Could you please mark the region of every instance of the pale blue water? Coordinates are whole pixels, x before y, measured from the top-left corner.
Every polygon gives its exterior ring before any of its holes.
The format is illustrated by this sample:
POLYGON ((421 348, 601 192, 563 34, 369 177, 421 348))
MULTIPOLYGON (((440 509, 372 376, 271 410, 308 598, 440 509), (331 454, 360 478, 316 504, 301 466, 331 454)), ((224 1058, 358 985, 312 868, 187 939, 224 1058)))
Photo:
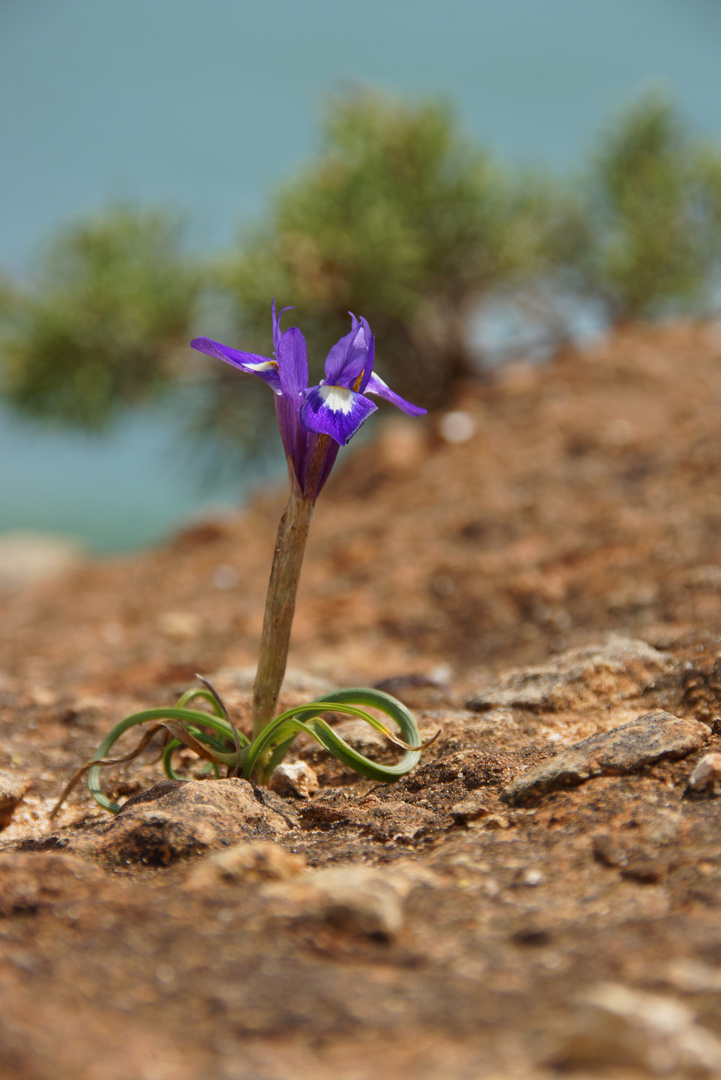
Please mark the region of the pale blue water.
MULTIPOLYGON (((316 120, 326 93, 350 82, 365 83, 410 96, 441 92, 456 103, 470 132, 506 155, 567 167, 578 161, 609 113, 649 84, 665 84, 688 117, 706 133, 721 136, 721 2, 709 0, 364 0, 363 4, 333 0, 39 0, 0 0, 0 266, 19 274, 27 270, 36 244, 67 218, 118 196, 165 201, 190 212, 193 244, 208 251, 230 242, 239 224, 252 221, 271 186, 309 157, 317 137, 316 120)), ((101 551, 131 546, 158 536, 203 501, 162 448, 168 446, 168 432, 134 418, 105 441, 40 434, 12 423, 0 413, 0 530, 32 526, 84 536, 101 551)), ((236 497, 242 483, 210 496, 236 497)))
MULTIPOLYGON (((229 511, 260 483, 257 473, 242 473, 213 486, 201 485, 197 474, 185 461, 177 427, 161 414, 143 410, 130 415, 103 440, 79 433, 61 433, 19 421, 0 406, 0 519, 3 531, 38 531, 80 537, 92 550, 119 551, 155 542, 183 521, 229 511)), ((285 466, 280 446, 274 472, 281 477, 285 466)))

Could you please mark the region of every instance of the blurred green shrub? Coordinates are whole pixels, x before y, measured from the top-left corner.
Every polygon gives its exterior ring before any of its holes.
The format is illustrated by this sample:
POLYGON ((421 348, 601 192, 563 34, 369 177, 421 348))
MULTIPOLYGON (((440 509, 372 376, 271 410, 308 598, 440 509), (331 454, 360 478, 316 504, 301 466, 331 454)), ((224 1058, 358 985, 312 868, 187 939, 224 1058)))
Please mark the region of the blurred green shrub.
MULTIPOLYGON (((126 406, 148 401, 172 387, 188 423, 188 449, 209 448, 204 460, 236 464, 228 448, 265 452, 272 399, 255 380, 243 379, 229 366, 200 359, 187 346, 193 332, 220 336, 226 343, 268 355, 271 348, 270 299, 297 306, 291 317, 307 337, 314 382, 330 345, 348 331, 348 310, 366 316, 377 335, 377 370, 404 396, 430 408, 448 399, 456 380, 479 374, 469 337, 469 321, 482 299, 513 295, 532 317, 553 305, 554 287, 603 300, 612 320, 649 317, 703 302, 721 262, 721 153, 693 135, 668 103, 652 97, 637 102, 604 136, 583 179, 564 183, 536 170, 510 169, 464 136, 450 107, 437 101, 411 106, 370 93, 333 99, 326 114, 321 149, 307 167, 278 190, 260 224, 212 266, 183 254, 180 221, 163 211, 118 205, 67 229, 49 246, 31 289, 0 281, 0 337, 3 393, 23 413, 98 430, 126 406), (214 304, 225 311, 222 335, 208 312, 214 304)), ((549 313, 550 337, 562 337, 564 320, 549 313)))
POLYGON ((2 382, 5 398, 23 413, 89 429, 100 429, 125 406, 148 401, 177 374, 173 358, 179 345, 186 346, 200 283, 199 272, 181 252, 181 222, 161 210, 142 209, 120 205, 65 229, 47 248, 34 281, 26 292, 6 286, 0 295, 0 335, 3 363, 2 382))
POLYGON ((634 103, 608 130, 592 160, 586 183, 587 238, 577 263, 586 292, 603 297, 614 322, 696 309, 705 302, 721 261, 721 154, 717 148, 695 136, 668 101, 653 94, 634 103))
POLYGON ((326 116, 322 149, 308 169, 281 188, 272 202, 267 220, 251 235, 242 238, 237 251, 228 259, 222 276, 235 301, 243 341, 267 350, 269 298, 297 305, 293 315, 308 338, 310 355, 323 359, 330 345, 349 329, 348 310, 365 315, 377 336, 378 371, 403 395, 428 406, 443 401, 455 379, 478 374, 467 335, 468 319, 480 297, 495 286, 532 279, 547 270, 550 238, 557 234, 562 208, 551 184, 538 174, 515 174, 463 137, 451 109, 433 102, 412 107, 368 93, 334 100, 326 116))

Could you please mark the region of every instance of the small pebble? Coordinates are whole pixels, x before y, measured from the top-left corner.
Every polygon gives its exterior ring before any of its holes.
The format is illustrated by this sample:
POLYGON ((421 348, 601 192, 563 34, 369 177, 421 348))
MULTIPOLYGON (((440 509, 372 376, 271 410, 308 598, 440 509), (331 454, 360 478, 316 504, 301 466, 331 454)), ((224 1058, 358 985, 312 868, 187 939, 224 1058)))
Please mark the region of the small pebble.
POLYGON ((506 830, 510 828, 510 820, 504 815, 489 815, 484 821, 485 828, 493 830, 506 830))
POLYGON ((186 885, 193 890, 215 885, 220 881, 282 881, 297 876, 305 871, 306 863, 303 856, 287 851, 278 845, 262 842, 256 843, 238 843, 224 851, 211 855, 193 869, 187 878, 186 885))
POLYGON ((468 798, 452 806, 451 811, 452 816, 460 823, 464 823, 477 820, 488 816, 489 811, 486 805, 476 799, 468 798))
POLYGON ((522 872, 522 880, 525 885, 533 887, 540 885, 544 879, 542 871, 537 868, 528 868, 522 872))
POLYGON ((292 795, 302 798, 308 798, 319 789, 319 783, 316 773, 306 762, 299 760, 294 762, 283 762, 274 770, 269 783, 270 789, 280 795, 292 795))
POLYGON ((278 913, 294 920, 320 921, 357 934, 390 941, 399 933, 403 924, 403 914, 399 891, 383 872, 364 866, 347 866, 319 870, 294 882, 269 885, 262 890, 278 913))
POLYGON ((687 790, 694 792, 707 792, 716 793, 721 779, 721 753, 713 752, 702 757, 689 777, 687 783, 687 790))

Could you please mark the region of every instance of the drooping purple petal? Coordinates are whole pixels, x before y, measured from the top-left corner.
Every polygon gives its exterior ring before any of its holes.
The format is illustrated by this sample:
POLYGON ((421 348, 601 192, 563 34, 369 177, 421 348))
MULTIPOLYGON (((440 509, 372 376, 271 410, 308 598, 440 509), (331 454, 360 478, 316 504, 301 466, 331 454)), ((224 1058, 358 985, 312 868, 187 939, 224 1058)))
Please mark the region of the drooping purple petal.
POLYGON ((308 386, 308 370, 307 353, 305 340, 300 330, 295 327, 291 327, 279 338, 276 347, 281 388, 284 395, 296 397, 308 386))
POLYGON ((327 434, 341 445, 346 445, 368 417, 377 409, 376 405, 363 395, 345 387, 334 385, 321 384, 310 388, 303 393, 300 417, 302 424, 310 431, 327 434))
POLYGON ((376 374, 372 373, 365 391, 368 394, 373 394, 382 398, 399 408, 411 416, 418 416, 425 415, 428 410, 412 404, 401 397, 389 388, 385 382, 376 374))
POLYGON ((281 382, 278 363, 274 360, 257 354, 248 353, 233 349, 207 338, 198 338, 191 341, 191 346, 197 350, 209 355, 220 359, 246 373, 256 375, 262 379, 277 392, 281 392, 281 382))

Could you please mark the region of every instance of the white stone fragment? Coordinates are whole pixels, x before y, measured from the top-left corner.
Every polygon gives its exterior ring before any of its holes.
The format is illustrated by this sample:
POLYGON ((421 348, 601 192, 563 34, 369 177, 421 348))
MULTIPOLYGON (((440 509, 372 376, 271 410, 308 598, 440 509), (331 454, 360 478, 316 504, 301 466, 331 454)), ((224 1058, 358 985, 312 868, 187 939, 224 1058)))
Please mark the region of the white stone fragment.
POLYGON ((673 988, 683 993, 721 992, 721 968, 710 966, 698 960, 681 957, 668 962, 661 977, 673 988))
POLYGON ((293 795, 303 798, 308 798, 319 789, 319 783, 316 773, 306 762, 300 760, 293 762, 282 762, 274 771, 270 779, 269 787, 279 795, 293 795))
POLYGON ((591 989, 583 998, 583 1007, 578 1028, 569 1035, 560 1051, 554 1058, 554 1063, 567 1068, 596 1067, 628 1067, 640 1069, 653 1076, 718 1076, 721 1072, 721 1042, 711 1032, 695 1023, 694 1014, 687 1005, 675 999, 646 993, 620 984, 601 983, 591 989))
POLYGON ((225 850, 208 856, 192 869, 186 880, 186 888, 201 889, 214 886, 220 881, 283 881, 304 873, 306 864, 303 856, 286 850, 278 845, 265 842, 235 844, 225 850))
POLYGON ((399 891, 384 873, 369 867, 347 866, 324 869, 306 875, 296 881, 266 885, 262 891, 277 914, 295 920, 321 921, 355 933, 388 939, 394 938, 403 926, 403 914, 399 891))
POLYGON ((721 779, 721 753, 713 752, 703 756, 689 777, 686 786, 692 791, 698 792, 703 791, 715 791, 721 779))

